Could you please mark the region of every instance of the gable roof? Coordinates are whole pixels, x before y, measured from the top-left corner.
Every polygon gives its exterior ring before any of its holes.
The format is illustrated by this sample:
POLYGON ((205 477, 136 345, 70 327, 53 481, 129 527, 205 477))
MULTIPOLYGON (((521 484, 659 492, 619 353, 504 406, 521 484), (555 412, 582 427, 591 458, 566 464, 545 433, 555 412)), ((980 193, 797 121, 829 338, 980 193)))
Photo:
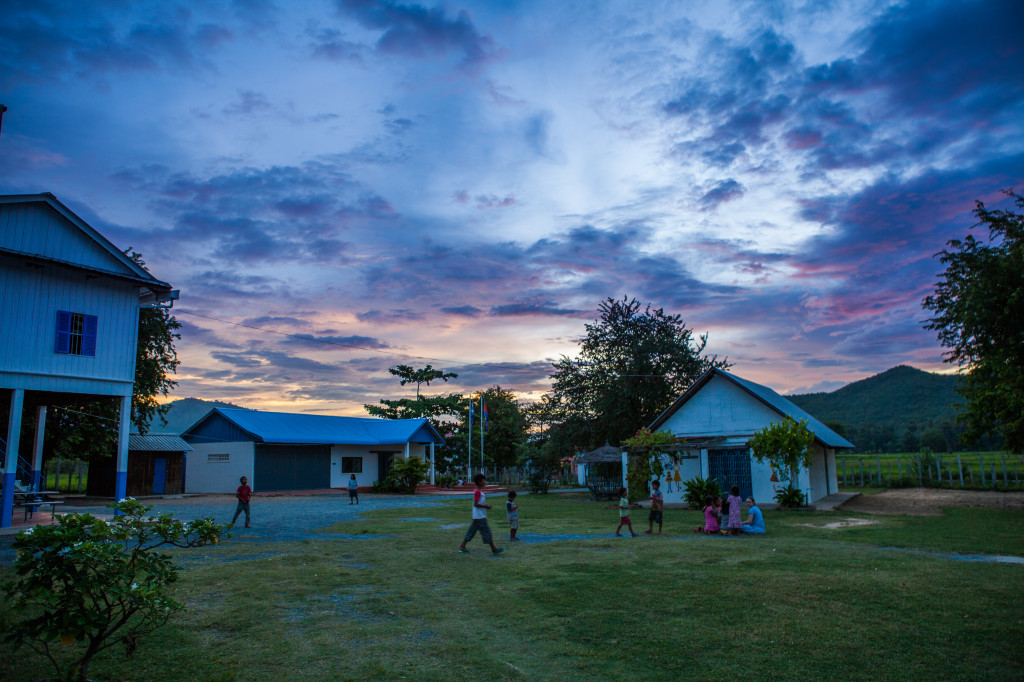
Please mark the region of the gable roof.
POLYGON ((825 446, 840 449, 853 449, 854 445, 808 413, 784 397, 767 387, 731 374, 719 368, 711 368, 703 374, 675 401, 653 421, 649 428, 653 431, 659 428, 677 411, 715 376, 719 376, 731 382, 782 416, 788 416, 797 421, 806 420, 808 429, 814 433, 815 439, 825 446))
POLYGON ((202 436, 197 433, 203 425, 218 419, 225 420, 252 437, 256 442, 286 444, 379 445, 416 442, 442 444, 446 442, 426 418, 390 420, 369 417, 365 418, 271 412, 215 407, 181 435, 201 440, 202 436))
POLYGON ((41 204, 47 206, 75 227, 100 249, 116 260, 120 267, 116 269, 109 269, 62 259, 37 253, 28 253, 7 248, 0 248, 0 252, 8 253, 12 255, 29 257, 35 260, 51 262, 60 265, 97 272, 115 278, 128 280, 145 286, 155 291, 170 291, 171 285, 156 278, 147 270, 125 254, 102 235, 57 199, 51 192, 35 194, 11 195, 0 195, 0 205, 23 204, 41 204))

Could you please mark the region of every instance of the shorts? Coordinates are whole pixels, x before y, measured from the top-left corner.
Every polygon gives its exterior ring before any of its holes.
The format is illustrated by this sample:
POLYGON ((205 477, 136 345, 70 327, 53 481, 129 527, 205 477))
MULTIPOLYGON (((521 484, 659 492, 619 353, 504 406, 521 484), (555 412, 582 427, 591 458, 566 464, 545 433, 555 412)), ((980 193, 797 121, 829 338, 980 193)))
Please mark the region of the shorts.
POLYGON ((661 524, 663 520, 663 512, 660 510, 652 510, 649 515, 649 521, 654 522, 661 524))
POLYGON ((518 517, 516 517, 508 519, 509 523, 509 528, 512 529, 518 529, 519 527, 519 522, 518 517))
POLYGON ((349 494, 350 498, 353 498, 358 497, 358 490, 356 489, 349 489, 349 494))
POLYGON ((479 530, 484 544, 492 544, 493 538, 486 518, 481 519, 473 519, 471 524, 467 530, 464 538, 464 542, 469 542, 479 530))

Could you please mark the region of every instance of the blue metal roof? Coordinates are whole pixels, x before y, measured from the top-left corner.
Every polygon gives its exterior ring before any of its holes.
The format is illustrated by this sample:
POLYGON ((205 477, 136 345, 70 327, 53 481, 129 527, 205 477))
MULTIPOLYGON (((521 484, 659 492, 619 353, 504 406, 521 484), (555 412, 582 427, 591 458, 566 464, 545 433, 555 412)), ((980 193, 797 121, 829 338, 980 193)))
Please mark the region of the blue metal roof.
POLYGON ((428 443, 443 444, 444 440, 426 418, 394 420, 271 412, 216 407, 182 434, 188 436, 205 422, 219 417, 227 420, 252 436, 254 440, 264 443, 358 445, 377 445, 407 443, 428 443))
POLYGON ((806 420, 808 429, 813 432, 816 439, 827 447, 843 449, 853 449, 854 445, 808 413, 784 397, 767 387, 731 374, 718 368, 714 368, 707 371, 652 423, 651 430, 656 430, 693 395, 715 375, 728 379, 783 416, 788 416, 797 421, 806 420))

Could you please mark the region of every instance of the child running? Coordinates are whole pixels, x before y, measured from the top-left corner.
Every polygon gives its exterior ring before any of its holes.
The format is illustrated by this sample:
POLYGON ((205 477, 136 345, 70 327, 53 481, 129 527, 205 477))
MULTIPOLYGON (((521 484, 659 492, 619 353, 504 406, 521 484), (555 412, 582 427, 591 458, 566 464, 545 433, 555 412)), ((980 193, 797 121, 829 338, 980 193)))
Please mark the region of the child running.
POLYGON ((629 514, 629 510, 633 508, 628 501, 628 492, 626 487, 620 487, 619 492, 620 499, 618 505, 614 507, 610 506, 605 509, 619 509, 620 521, 615 533, 616 536, 621 537, 619 532, 624 525, 628 527, 632 537, 636 537, 638 534, 634 532, 629 514))
POLYGON ((494 545, 491 531, 487 522, 486 510, 491 509, 492 505, 486 503, 486 496, 483 489, 486 484, 484 473, 478 473, 473 479, 476 489, 473 496, 472 522, 458 551, 462 553, 468 553, 466 546, 479 529, 484 544, 490 545, 493 554, 499 554, 504 551, 504 547, 499 548, 494 545))
POLYGON ((658 534, 662 533, 663 511, 663 494, 660 490, 660 480, 653 480, 651 483, 652 490, 651 495, 651 510, 649 514, 649 529, 644 532, 651 535, 653 527, 655 521, 658 525, 658 534))
POLYGON ((516 491, 509 491, 506 506, 506 512, 510 530, 510 541, 520 541, 516 536, 519 527, 518 506, 515 502, 517 495, 516 491))

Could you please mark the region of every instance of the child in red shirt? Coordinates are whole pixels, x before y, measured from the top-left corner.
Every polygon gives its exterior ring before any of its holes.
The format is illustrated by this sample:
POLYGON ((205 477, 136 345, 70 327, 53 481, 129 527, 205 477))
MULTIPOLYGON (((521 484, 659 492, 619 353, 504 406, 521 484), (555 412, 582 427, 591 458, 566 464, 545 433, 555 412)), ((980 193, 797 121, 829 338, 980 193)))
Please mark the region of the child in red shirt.
POLYGON ((236 497, 238 501, 237 507, 231 525, 233 526, 239 515, 244 511, 245 515, 245 528, 251 528, 250 521, 250 507, 249 505, 252 493, 251 489, 247 484, 247 477, 243 476, 239 479, 241 484, 236 491, 236 497))

